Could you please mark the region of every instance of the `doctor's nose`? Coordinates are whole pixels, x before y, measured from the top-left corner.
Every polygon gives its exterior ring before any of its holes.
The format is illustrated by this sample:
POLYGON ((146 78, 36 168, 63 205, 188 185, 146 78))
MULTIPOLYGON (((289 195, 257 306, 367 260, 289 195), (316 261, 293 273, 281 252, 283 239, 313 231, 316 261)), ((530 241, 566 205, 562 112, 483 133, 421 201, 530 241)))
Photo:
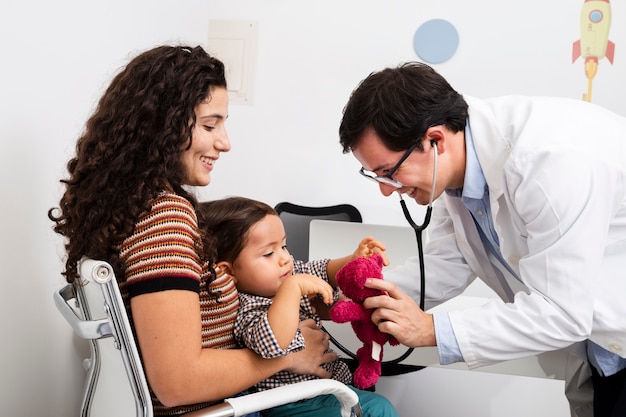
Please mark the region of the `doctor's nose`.
POLYGON ((389 185, 383 184, 384 183, 379 183, 379 188, 382 195, 386 197, 390 196, 392 194, 398 190, 398 189, 389 185))

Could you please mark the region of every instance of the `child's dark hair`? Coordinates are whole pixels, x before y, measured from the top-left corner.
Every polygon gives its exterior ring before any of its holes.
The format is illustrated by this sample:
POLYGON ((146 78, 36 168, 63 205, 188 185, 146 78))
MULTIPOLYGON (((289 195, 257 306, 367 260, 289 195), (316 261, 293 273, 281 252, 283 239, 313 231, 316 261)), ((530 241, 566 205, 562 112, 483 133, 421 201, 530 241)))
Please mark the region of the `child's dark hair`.
POLYGON ((198 203, 197 209, 200 220, 200 227, 213 238, 217 245, 213 260, 234 262, 246 244, 247 235, 251 227, 268 215, 278 215, 274 208, 262 202, 247 198, 235 196, 217 200, 198 203))

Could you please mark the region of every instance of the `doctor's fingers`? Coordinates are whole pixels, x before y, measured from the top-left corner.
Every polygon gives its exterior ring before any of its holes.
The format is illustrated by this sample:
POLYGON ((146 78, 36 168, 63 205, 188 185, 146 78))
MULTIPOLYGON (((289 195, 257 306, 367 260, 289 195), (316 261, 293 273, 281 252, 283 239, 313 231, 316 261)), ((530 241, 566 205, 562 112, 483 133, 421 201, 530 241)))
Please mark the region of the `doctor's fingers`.
POLYGON ((368 278, 365 283, 364 286, 368 288, 376 289, 381 290, 387 292, 391 297, 398 298, 405 293, 398 288, 393 282, 382 279, 368 278))
MULTIPOLYGON (((423 313, 412 299, 404 299, 398 300, 384 295, 382 296, 371 297, 365 301, 376 305, 370 319, 379 327, 381 323, 388 321, 396 323, 402 327, 406 327, 416 317, 423 313)), ((364 307, 370 308, 364 304, 364 307)))
POLYGON ((428 346, 435 346, 426 340, 430 340, 423 331, 419 327, 409 326, 404 326, 392 321, 388 321, 386 322, 382 322, 378 329, 382 332, 390 334, 395 337, 398 342, 404 346, 414 348, 428 346))
POLYGON ((415 330, 410 320, 403 314, 392 309, 380 308, 373 312, 371 319, 381 332, 389 334, 393 336, 402 344, 408 346, 412 342, 411 337, 415 330))
POLYGON ((369 297, 363 303, 365 308, 377 308, 381 307, 397 309, 402 308, 402 305, 408 305, 415 304, 414 300, 397 287, 394 283, 388 281, 377 279, 368 279, 365 284, 365 287, 382 290, 387 294, 384 295, 369 297))
POLYGON ((398 311, 380 308, 372 316, 372 320, 377 324, 380 331, 392 335, 402 344, 409 347, 435 346, 434 329, 432 319, 432 315, 425 313, 417 307, 410 311, 398 311))

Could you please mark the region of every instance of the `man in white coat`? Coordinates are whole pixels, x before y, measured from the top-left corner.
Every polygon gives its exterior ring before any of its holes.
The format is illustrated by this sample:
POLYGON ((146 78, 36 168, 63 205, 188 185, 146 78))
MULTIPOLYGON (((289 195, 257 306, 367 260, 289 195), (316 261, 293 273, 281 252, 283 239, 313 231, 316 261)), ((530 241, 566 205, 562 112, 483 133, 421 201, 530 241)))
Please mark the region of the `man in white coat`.
MULTIPOLYGON (((372 318, 381 331, 391 334, 408 347, 437 346, 441 364, 463 361, 472 368, 565 348, 573 348, 590 365, 595 417, 626 416, 626 119, 588 102, 556 98, 511 96, 482 101, 458 94, 443 77, 425 64, 409 63, 370 74, 353 92, 345 108, 339 132, 344 153, 351 152, 362 165, 361 174, 378 182, 382 195, 403 194, 426 206, 434 195, 432 217, 424 252, 426 284, 424 293, 426 310, 459 294, 478 276, 502 298, 475 308, 432 314, 425 313, 417 304, 421 291, 418 258, 409 259, 404 265, 386 272, 385 280, 373 280, 369 286, 387 291, 388 295, 367 299, 365 306, 376 310, 372 318)), ((572 414, 584 415, 585 405, 590 413, 592 405, 570 395, 572 414)), ((583 372, 582 381, 569 381, 569 390, 584 380, 585 366, 570 373, 583 372)))

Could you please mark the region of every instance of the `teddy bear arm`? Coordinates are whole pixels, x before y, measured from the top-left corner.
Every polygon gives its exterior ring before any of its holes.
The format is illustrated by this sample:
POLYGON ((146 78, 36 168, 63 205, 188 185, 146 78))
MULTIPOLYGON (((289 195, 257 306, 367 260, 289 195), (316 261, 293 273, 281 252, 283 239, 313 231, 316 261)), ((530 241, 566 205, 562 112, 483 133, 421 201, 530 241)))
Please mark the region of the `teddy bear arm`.
POLYGON ((351 322, 357 320, 361 320, 365 319, 369 317, 369 315, 366 311, 361 305, 351 301, 342 300, 337 302, 333 307, 330 312, 331 318, 334 322, 340 323, 351 322))

